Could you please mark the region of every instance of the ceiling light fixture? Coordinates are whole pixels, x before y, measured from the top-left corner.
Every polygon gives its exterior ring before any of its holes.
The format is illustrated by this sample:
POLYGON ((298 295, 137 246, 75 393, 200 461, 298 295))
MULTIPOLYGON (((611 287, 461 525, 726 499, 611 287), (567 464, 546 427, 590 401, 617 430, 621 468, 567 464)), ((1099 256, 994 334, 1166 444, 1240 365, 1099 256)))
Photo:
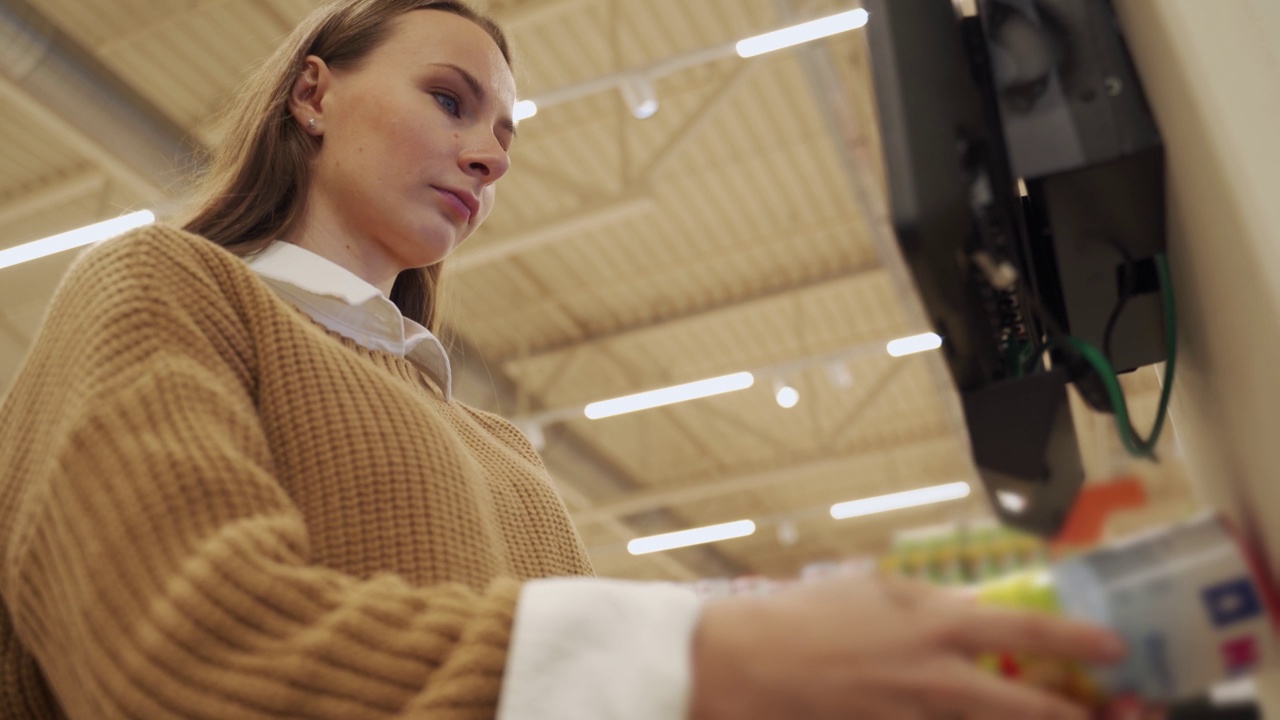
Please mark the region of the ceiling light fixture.
POLYGON ((751 387, 754 383, 754 376, 749 372, 741 372, 732 374, 634 394, 588 404, 583 411, 588 419, 598 419, 736 391, 751 387))
POLYGON ((942 338, 933 332, 901 338, 889 342, 886 347, 887 351, 891 356, 898 357, 940 348, 942 344, 942 338))
POLYGON ((639 538, 629 541, 627 545, 628 552, 633 555, 639 555, 748 536, 755 532, 757 526, 750 519, 639 538))
POLYGON ((736 45, 736 51, 740 57, 747 58, 859 28, 867 23, 870 14, 864 9, 856 9, 849 11, 803 23, 741 40, 736 45))
POLYGON ((967 482, 960 481, 951 483, 884 495, 875 497, 835 504, 830 508, 830 513, 834 519, 844 519, 964 498, 970 494, 971 488, 967 482))
POLYGON ((660 109, 653 80, 649 77, 644 75, 636 75, 619 85, 622 95, 633 116, 637 119, 643 120, 651 117, 660 109))
POLYGON ((786 410, 794 407, 798 404, 800 396, 798 390, 781 379, 776 379, 774 383, 775 399, 778 405, 786 410))
POLYGON ((659 110, 659 102, 652 86, 659 79, 693 67, 736 56, 746 58, 862 27, 867 23, 869 16, 863 8, 844 12, 732 42, 701 48, 643 66, 626 69, 545 91, 521 103, 530 103, 516 113, 516 120, 532 117, 536 110, 577 100, 602 92, 617 90, 621 92, 631 113, 641 120, 652 116, 659 110))
POLYGON ((148 210, 144 210, 76 229, 0 251, 0 268, 5 268, 111 238, 127 231, 153 223, 156 219, 154 213, 148 210))

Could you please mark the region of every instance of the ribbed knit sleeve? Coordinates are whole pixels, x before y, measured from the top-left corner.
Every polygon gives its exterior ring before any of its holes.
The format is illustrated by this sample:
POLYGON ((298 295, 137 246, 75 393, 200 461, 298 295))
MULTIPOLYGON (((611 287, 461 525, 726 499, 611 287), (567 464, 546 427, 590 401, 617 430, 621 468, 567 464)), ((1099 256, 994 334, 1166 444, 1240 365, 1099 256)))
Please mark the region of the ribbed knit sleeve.
POLYGON ((192 241, 159 227, 102 245, 78 263, 61 287, 34 350, 0 413, 0 590, 15 634, 36 657, 63 710, 72 718, 493 718, 520 584, 498 580, 479 593, 461 585, 418 588, 391 574, 360 580, 309 562, 308 535, 300 513, 274 478, 271 453, 255 407, 255 367, 272 359, 257 356, 250 338, 254 315, 228 274, 206 255, 174 253, 172 243, 192 241))

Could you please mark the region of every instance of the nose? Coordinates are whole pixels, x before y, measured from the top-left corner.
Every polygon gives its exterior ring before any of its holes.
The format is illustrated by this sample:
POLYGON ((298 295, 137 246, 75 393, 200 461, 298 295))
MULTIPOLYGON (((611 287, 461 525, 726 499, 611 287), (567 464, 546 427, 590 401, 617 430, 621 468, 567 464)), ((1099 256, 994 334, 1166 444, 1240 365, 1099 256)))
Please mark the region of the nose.
POLYGON ((459 163, 463 171, 469 175, 478 178, 483 184, 492 184, 506 174, 510 167, 510 156, 493 134, 485 133, 459 155, 459 163))

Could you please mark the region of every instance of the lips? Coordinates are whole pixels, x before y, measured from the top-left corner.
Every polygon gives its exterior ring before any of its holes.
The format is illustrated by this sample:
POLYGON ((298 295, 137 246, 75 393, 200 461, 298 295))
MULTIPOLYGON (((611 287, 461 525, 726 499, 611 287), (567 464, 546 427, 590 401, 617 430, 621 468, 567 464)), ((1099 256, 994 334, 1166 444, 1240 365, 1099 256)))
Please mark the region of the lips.
POLYGON ((464 190, 432 186, 440 194, 450 208, 466 222, 478 212, 478 199, 472 194, 464 190))

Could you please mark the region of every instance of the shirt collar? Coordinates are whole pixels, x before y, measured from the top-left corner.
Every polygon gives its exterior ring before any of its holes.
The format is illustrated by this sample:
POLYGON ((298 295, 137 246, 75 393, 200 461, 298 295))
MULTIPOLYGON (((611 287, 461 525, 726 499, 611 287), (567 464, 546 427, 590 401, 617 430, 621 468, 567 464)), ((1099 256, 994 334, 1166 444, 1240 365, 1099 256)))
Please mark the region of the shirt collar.
POLYGON ((424 326, 403 316, 397 307, 377 288, 345 268, 315 253, 288 242, 278 241, 245 260, 248 266, 278 294, 328 329, 371 349, 386 351, 408 359, 430 374, 442 390, 447 401, 452 399, 452 372, 450 360, 441 342, 424 326))

